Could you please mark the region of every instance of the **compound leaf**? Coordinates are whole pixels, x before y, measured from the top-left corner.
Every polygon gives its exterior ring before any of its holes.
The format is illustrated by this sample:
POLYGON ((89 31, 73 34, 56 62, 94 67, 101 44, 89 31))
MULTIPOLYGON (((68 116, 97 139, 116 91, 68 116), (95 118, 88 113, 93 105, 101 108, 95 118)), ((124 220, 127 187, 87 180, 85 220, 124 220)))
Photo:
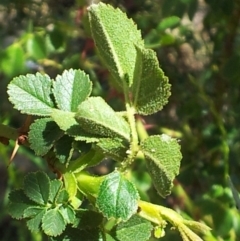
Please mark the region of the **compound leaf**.
POLYGON ((139 196, 135 186, 122 175, 119 172, 115 171, 106 176, 102 183, 101 183, 98 196, 96 200, 96 204, 105 217, 109 218, 113 217, 117 219, 121 218, 121 219, 125 221, 129 219, 137 210, 138 205, 137 202, 139 200, 139 196))
POLYGON ((124 139, 129 140, 130 136, 130 129, 128 124, 123 117, 119 116, 101 97, 91 97, 80 104, 78 108, 78 112, 76 114, 76 119, 84 130, 88 132, 97 136, 108 137, 119 137, 124 139))
POLYGON ((31 173, 27 174, 27 175, 24 180, 24 191, 26 195, 27 195, 29 199, 41 205, 46 205, 49 199, 50 187, 50 181, 48 176, 43 172, 38 171, 40 172, 31 173))
POLYGON ((163 135, 151 136, 143 141, 141 144, 141 149, 145 156, 147 162, 147 166, 154 185, 159 194, 164 197, 170 194, 172 186, 172 182, 176 175, 179 173, 180 163, 182 156, 180 150, 180 146, 177 141, 177 140, 170 137, 164 134, 163 135))
POLYGON ((164 105, 168 102, 168 99, 170 95, 170 85, 167 78, 159 66, 156 54, 153 50, 136 47, 138 54, 142 56, 141 58, 142 60, 140 71, 141 71, 140 78, 133 82, 132 89, 133 100, 133 104, 137 113, 144 115, 149 115, 157 112, 162 109, 164 105))
POLYGON ((90 95, 92 88, 92 84, 89 79, 88 75, 86 75, 83 71, 70 69, 71 70, 65 70, 61 76, 59 74, 56 78, 56 80, 53 85, 53 92, 58 108, 65 111, 76 112, 77 110, 78 105, 83 101, 90 95))
POLYGON ((66 226, 66 224, 62 215, 59 209, 55 208, 56 209, 51 209, 47 211, 44 215, 42 219, 42 228, 45 234, 49 236, 57 236, 61 234, 64 230, 66 226))
POLYGON ((30 74, 25 75, 27 76, 20 76, 13 79, 8 86, 9 99, 13 104, 15 108, 23 113, 31 115, 44 116, 49 116, 51 113, 53 107, 54 109, 54 104, 51 98, 51 91, 52 81, 48 75, 44 75, 37 73, 36 75, 30 74))
POLYGON ((38 119, 30 126, 30 130, 28 135, 30 144, 30 147, 35 151, 36 155, 44 156, 53 146, 54 142, 60 138, 63 134, 63 131, 59 129, 58 125, 50 118, 41 118, 43 119, 38 119))
POLYGON ((127 18, 126 14, 120 11, 120 9, 115 9, 109 5, 101 3, 97 4, 92 4, 88 9, 88 13, 90 25, 92 36, 95 42, 98 51, 101 57, 111 73, 116 80, 119 86, 124 86, 123 81, 126 82, 130 87, 135 77, 135 70, 137 54, 135 47, 135 45, 144 47, 144 44, 140 32, 132 20, 127 18))

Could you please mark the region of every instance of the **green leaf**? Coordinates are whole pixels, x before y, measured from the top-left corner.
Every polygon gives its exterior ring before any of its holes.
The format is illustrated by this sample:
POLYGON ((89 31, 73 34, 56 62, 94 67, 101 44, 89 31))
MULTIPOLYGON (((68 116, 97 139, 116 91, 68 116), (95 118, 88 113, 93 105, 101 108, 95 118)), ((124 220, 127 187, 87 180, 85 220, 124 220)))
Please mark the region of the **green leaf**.
POLYGON ((179 173, 180 163, 182 156, 180 150, 180 146, 177 140, 170 137, 164 134, 163 135, 151 136, 143 141, 141 144, 141 149, 145 156, 147 162, 147 166, 154 185, 160 195, 164 197, 171 193, 171 189, 173 185, 172 182, 176 175, 179 173))
POLYGON ((123 160, 127 155, 127 151, 129 148, 127 144, 122 140, 118 138, 100 138, 98 144, 97 142, 96 147, 100 149, 102 153, 106 156, 112 157, 114 160, 123 161, 123 160))
POLYGON ((64 219, 60 211, 56 208, 57 209, 51 209, 47 211, 44 215, 42 219, 42 228, 45 234, 49 236, 57 236, 61 234, 64 230, 66 226, 65 220, 64 219))
POLYGON ((19 42, 17 43, 12 44, 8 47, 7 47, 1 55, 0 57, 1 59, 0 63, 1 71, 10 78, 11 78, 18 75, 23 73, 26 68, 25 52, 24 52, 23 48, 19 42))
POLYGON ((73 224, 75 219, 75 212, 71 206, 67 205, 66 207, 61 206, 60 209, 59 209, 64 219, 67 224, 73 224))
POLYGON ((28 54, 36 60, 45 58, 47 53, 46 51, 46 47, 44 37, 38 34, 29 34, 27 43, 26 47, 27 47, 28 54))
POLYGON ((64 163, 62 164, 69 162, 72 156, 74 149, 72 145, 73 145, 73 141, 74 141, 73 137, 70 137, 66 135, 65 135, 62 137, 55 143, 54 150, 56 154, 56 156, 60 163, 64 163))
POLYGON ((67 191, 64 189, 60 191, 57 197, 56 202, 56 203, 61 204, 67 203, 69 199, 69 195, 67 191))
POLYGON ((38 214, 44 210, 45 211, 46 211, 46 207, 42 206, 29 206, 28 208, 24 210, 24 218, 32 218, 36 216, 38 214))
POLYGON ((71 70, 65 70, 61 76, 59 74, 56 78, 56 80, 53 84, 53 92, 58 108, 65 111, 76 112, 77 110, 78 105, 83 101, 90 95, 92 88, 92 84, 89 79, 88 75, 86 75, 83 71, 70 69, 71 70))
POLYGON ((28 198, 41 205, 46 205, 48 201, 49 197, 50 189, 50 181, 48 176, 43 172, 39 172, 31 173, 27 174, 27 175, 24 180, 24 191, 28 198))
POLYGON ((114 232, 115 233, 111 235, 114 237, 119 241, 144 241, 149 240, 153 227, 151 223, 145 219, 142 218, 136 215, 134 215, 126 222, 122 222, 113 230, 114 232))
POLYGON ((89 143, 98 141, 98 138, 94 137, 93 135, 88 133, 82 129, 77 121, 76 121, 74 112, 69 112, 56 109, 53 109, 51 116, 55 122, 56 122, 60 129, 64 131, 69 135, 75 137, 75 140, 84 141, 88 142, 89 143))
POLYGON ((156 55, 154 51, 149 49, 141 49, 138 47, 136 47, 138 54, 142 56, 141 69, 140 78, 135 81, 132 86, 133 104, 138 114, 149 115, 157 112, 162 109, 164 105, 168 102, 168 99, 170 95, 170 85, 168 82, 168 78, 164 75, 163 71, 159 67, 158 61, 156 55))
POLYGON ((83 230, 88 229, 93 229, 98 227, 102 224, 103 218, 102 214, 99 213, 91 210, 79 210, 76 214, 76 218, 73 227, 78 228, 83 230))
POLYGON ((104 241, 103 236, 100 229, 98 228, 86 230, 80 230, 76 228, 72 228, 68 226, 64 232, 64 233, 57 237, 51 237, 50 240, 53 241, 92 241, 104 241))
POLYGON ((161 21, 158 25, 157 28, 157 30, 162 31, 164 31, 169 28, 173 28, 177 26, 180 23, 181 19, 179 17, 175 16, 172 16, 165 18, 162 20, 161 21))
POLYGON ((128 140, 130 139, 130 129, 128 124, 123 117, 119 116, 101 97, 91 97, 79 105, 77 114, 76 115, 76 119, 80 124, 83 129, 87 132, 94 134, 98 137, 98 136, 107 137, 119 137, 128 140))
POLYGON ((134 46, 145 47, 140 32, 137 28, 133 21, 127 18, 126 14, 122 12, 118 9, 115 9, 109 5, 100 3, 98 4, 92 4, 88 9, 88 13, 90 25, 92 36, 95 42, 98 51, 101 57, 109 70, 120 86, 123 86, 125 81, 130 87, 133 82, 135 75, 136 58, 137 54, 136 50, 134 46))
POLYGON ((50 118, 41 118, 43 119, 38 119, 30 126, 30 130, 28 134, 28 139, 30 143, 30 147, 35 151, 36 155, 42 156, 46 154, 53 146, 54 142, 60 138, 63 134, 63 131, 59 129, 58 125, 50 118))
POLYGON ((9 198, 10 203, 9 203, 8 207, 8 211, 10 215, 14 218, 19 219, 23 218, 24 212, 24 210, 31 206, 35 205, 35 203, 30 200, 26 195, 22 189, 19 190, 15 190, 10 193, 9 198))
POLYGON ((82 155, 77 159, 69 163, 68 170, 75 173, 79 172, 83 170, 88 167, 94 166, 101 162, 104 158, 105 156, 101 153, 93 149, 89 150, 91 151, 86 152, 88 153, 82 155))
POLYGON ((27 225, 28 229, 32 232, 38 232, 42 229, 41 228, 42 219, 46 211, 46 209, 41 209, 41 211, 40 209, 38 213, 36 213, 36 214, 33 218, 27 221, 27 225))
POLYGON ((105 177, 104 181, 101 183, 98 196, 96 200, 96 204, 105 217, 109 218, 113 217, 117 219, 120 218, 125 221, 129 219, 137 210, 138 205, 137 203, 139 196, 137 191, 133 184, 129 181, 122 175, 118 172, 115 171, 105 177))
POLYGON ((52 81, 48 75, 44 74, 37 73, 36 75, 30 74, 25 75, 27 76, 20 76, 13 79, 8 86, 8 91, 9 99, 13 104, 15 108, 23 113, 31 115, 44 116, 50 116, 54 104, 51 98, 51 89, 52 81))
POLYGON ((57 199, 57 195, 58 195, 63 185, 63 184, 60 180, 54 179, 56 180, 51 180, 50 185, 50 189, 49 200, 51 203, 55 203, 56 199, 57 199))
POLYGON ((78 187, 77 185, 77 181, 74 174, 70 172, 67 172, 63 174, 63 177, 66 191, 68 192, 69 198, 70 200, 76 196, 78 187))

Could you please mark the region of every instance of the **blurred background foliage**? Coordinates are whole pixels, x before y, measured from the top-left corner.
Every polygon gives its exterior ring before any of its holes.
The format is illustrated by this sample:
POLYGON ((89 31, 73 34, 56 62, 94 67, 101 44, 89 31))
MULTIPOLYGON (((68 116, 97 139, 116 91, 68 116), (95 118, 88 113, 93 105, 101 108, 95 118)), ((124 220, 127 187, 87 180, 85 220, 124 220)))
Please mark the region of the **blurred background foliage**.
MULTIPOLYGON (((146 131, 150 134, 158 134, 165 133, 179 139, 182 149, 183 157, 180 174, 177 178, 172 194, 165 200, 157 196, 145 171, 145 167, 142 161, 135 162, 131 176, 137 184, 143 199, 173 208, 186 217, 203 221, 212 228, 212 232, 202 238, 207 241, 223 240, 228 241, 240 240, 240 218, 227 179, 229 173, 236 188, 240 190, 240 131, 240 68, 240 0, 109 0, 104 2, 120 8, 133 18, 142 33, 146 46, 155 50, 162 68, 172 84, 172 95, 167 106, 161 112, 143 119, 139 116, 138 121, 145 121, 145 130, 139 125, 140 137, 146 135, 146 131)), ((2 123, 18 128, 23 124, 25 117, 14 111, 7 99, 6 86, 12 78, 21 74, 42 72, 54 77, 65 69, 78 68, 86 70, 94 84, 94 95, 102 95, 116 109, 122 109, 121 96, 106 82, 110 76, 96 55, 86 22, 86 8, 91 1, 77 0, 0 0, 0 119, 2 123)), ((30 170, 48 169, 46 163, 40 158, 35 157, 33 153, 25 148, 21 147, 12 165, 7 169, 7 164, 14 146, 12 141, 7 147, 0 143, 0 161, 1 199, 0 226, 1 240, 31 240, 36 241, 47 240, 40 234, 31 234, 23 222, 14 220, 9 217, 6 210, 8 192, 13 188, 19 187, 25 174, 30 170)), ((174 230, 169 230, 161 241, 181 240, 174 230)))

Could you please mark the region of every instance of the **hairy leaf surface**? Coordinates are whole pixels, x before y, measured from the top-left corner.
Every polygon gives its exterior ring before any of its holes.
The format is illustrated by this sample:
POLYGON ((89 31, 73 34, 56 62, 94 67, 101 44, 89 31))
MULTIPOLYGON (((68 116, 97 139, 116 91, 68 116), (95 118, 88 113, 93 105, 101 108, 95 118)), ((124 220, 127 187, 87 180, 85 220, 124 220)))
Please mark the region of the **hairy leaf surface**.
POLYGON ((145 241, 149 239, 150 238, 153 227, 151 223, 145 219, 142 218, 136 215, 134 215, 126 222, 121 222, 114 230, 114 234, 111 236, 116 237, 116 240, 123 241, 145 241))
POLYGON ((88 9, 88 13, 92 35, 96 45, 98 51, 101 57, 111 73, 117 81, 120 86, 123 86, 123 81, 127 82, 130 87, 135 77, 135 70, 137 54, 135 47, 135 45, 144 47, 144 44, 140 32, 132 20, 127 18, 126 14, 122 12, 118 9, 114 9, 112 6, 101 3, 97 4, 92 4, 88 9))
POLYGON ((119 116, 101 97, 91 97, 79 105, 77 114, 76 115, 76 119, 84 130, 89 133, 104 137, 119 137, 124 139, 129 140, 130 136, 130 129, 128 124, 123 117, 119 116))
POLYGON ((30 147, 35 151, 36 155, 44 156, 53 146, 54 142, 60 138, 63 134, 63 132, 54 121, 50 118, 43 118, 41 119, 37 119, 30 127, 29 136, 30 147))
POLYGON ((90 95, 92 88, 92 82, 90 82, 88 75, 86 75, 83 71, 70 69, 71 70, 65 70, 62 75, 57 75, 56 80, 53 85, 53 92, 58 108, 65 111, 76 112, 77 110, 78 105, 83 101, 90 95))
POLYGON ((167 78, 159 66, 156 54, 153 50, 136 47, 138 53, 141 57, 142 62, 141 63, 142 68, 138 71, 141 71, 140 78, 133 82, 132 89, 133 100, 133 104, 138 114, 149 115, 160 111, 167 102, 170 95, 170 85, 167 78))
POLYGON ((48 75, 44 75, 37 73, 36 75, 30 74, 25 75, 27 76, 20 76, 13 79, 8 86, 9 99, 13 104, 15 108, 23 113, 31 115, 44 116, 49 116, 51 112, 54 107, 54 104, 51 98, 51 91, 52 81, 48 75))
POLYGON ((137 210, 138 205, 137 202, 139 200, 139 196, 137 191, 134 185, 129 181, 121 174, 115 171, 108 175, 101 184, 98 196, 96 202, 96 204, 101 212, 108 218, 113 217, 117 219, 120 218, 125 221, 129 219, 137 210))
POLYGON ((172 185, 173 180, 179 172, 180 163, 182 156, 180 150, 180 146, 177 141, 177 140, 170 137, 164 134, 160 136, 151 136, 143 141, 141 148, 145 156, 147 162, 147 166, 154 185, 159 194, 164 197, 170 194, 173 183, 172 185))

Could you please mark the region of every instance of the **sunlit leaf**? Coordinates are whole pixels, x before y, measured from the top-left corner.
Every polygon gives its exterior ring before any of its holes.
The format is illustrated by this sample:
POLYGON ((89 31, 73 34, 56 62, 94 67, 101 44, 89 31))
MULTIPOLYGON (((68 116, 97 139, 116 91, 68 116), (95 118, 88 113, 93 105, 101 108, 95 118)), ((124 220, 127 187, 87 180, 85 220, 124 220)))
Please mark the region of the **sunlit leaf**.
POLYGON ((135 48, 139 51, 138 54, 142 56, 141 69, 140 68, 141 74, 139 74, 139 79, 133 82, 132 90, 133 98, 133 104, 138 114, 147 115, 155 113, 161 110, 168 101, 170 94, 170 84, 168 83, 168 79, 164 74, 159 65, 156 55, 154 51, 149 49, 141 49, 137 47, 135 48))
POLYGON ((132 84, 135 77, 136 56, 137 56, 136 50, 134 46, 136 45, 140 47, 144 45, 140 32, 137 28, 133 21, 127 18, 126 14, 122 12, 118 9, 114 9, 112 6, 101 3, 97 4, 92 4, 88 9, 88 13, 92 35, 96 45, 98 51, 101 57, 111 73, 117 81, 120 86, 124 86, 123 85, 125 81, 129 86, 132 84))
POLYGON ((150 238, 153 227, 151 223, 145 219, 142 218, 138 216, 134 215, 134 216, 130 218, 127 222, 123 222, 118 225, 114 231, 113 237, 116 237, 117 240, 122 241, 145 241, 149 239, 150 238))
POLYGON ((25 75, 27 76, 20 76, 13 79, 8 86, 8 91, 9 99, 13 104, 15 108, 23 113, 32 115, 45 116, 50 116, 54 104, 51 98, 51 91, 52 81, 48 75, 44 74, 37 73, 36 75, 30 74, 25 75))
POLYGON ((137 210, 138 205, 137 203, 139 196, 137 191, 133 184, 129 181, 120 173, 115 171, 108 175, 100 185, 99 193, 96 202, 96 204, 101 212, 108 218, 113 217, 117 219, 120 218, 125 221, 129 219, 137 210))
POLYGON ((147 166, 154 185, 160 195, 164 197, 170 194, 173 184, 173 180, 179 172, 180 163, 182 156, 180 150, 180 146, 177 141, 177 140, 170 137, 164 134, 160 136, 151 136, 143 141, 141 144, 141 148, 145 156, 147 162, 147 166))
POLYGON ((83 101, 90 95, 92 87, 92 84, 89 79, 88 75, 86 75, 83 71, 70 69, 71 70, 65 70, 62 75, 57 75, 56 80, 53 84, 53 93, 59 109, 66 111, 72 112, 76 112, 77 110, 78 105, 83 101))
POLYGON ((130 136, 130 129, 128 124, 123 117, 119 116, 101 97, 90 97, 79 105, 77 114, 76 115, 76 119, 84 130, 88 132, 97 136, 106 137, 119 137, 124 139, 129 140, 130 136))

